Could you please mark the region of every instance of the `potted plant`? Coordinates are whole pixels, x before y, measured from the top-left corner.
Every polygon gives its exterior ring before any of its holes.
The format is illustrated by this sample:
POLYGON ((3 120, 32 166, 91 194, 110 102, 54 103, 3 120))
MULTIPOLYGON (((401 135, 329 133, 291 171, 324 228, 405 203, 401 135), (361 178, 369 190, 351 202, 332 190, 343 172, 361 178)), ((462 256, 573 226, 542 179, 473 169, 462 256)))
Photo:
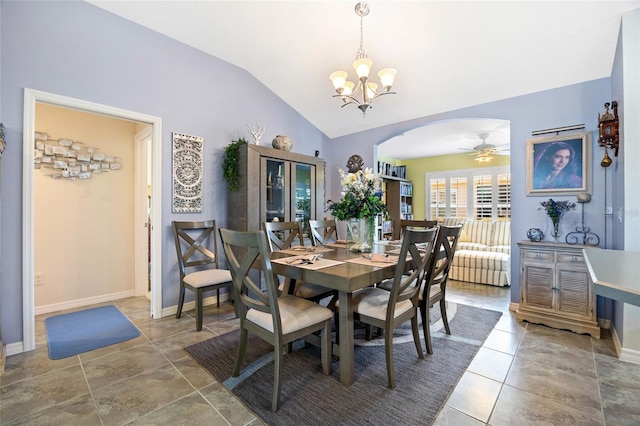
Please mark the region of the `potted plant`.
POLYGON ((225 147, 224 157, 222 166, 223 170, 223 176, 228 186, 229 191, 234 191, 238 189, 240 176, 239 175, 239 147, 248 143, 245 138, 239 138, 225 147))

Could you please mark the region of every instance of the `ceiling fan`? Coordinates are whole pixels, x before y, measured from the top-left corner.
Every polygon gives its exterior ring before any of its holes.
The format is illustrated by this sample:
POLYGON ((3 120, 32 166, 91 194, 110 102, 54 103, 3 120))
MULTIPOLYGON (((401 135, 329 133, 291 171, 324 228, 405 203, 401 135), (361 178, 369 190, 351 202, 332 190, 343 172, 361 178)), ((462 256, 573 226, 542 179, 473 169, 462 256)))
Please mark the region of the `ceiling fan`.
POLYGON ((473 151, 469 154, 476 156, 475 160, 481 162, 488 162, 494 157, 491 155, 497 153, 499 148, 504 145, 497 146, 486 142, 486 140, 489 136, 489 133, 480 133, 479 136, 482 141, 482 143, 472 148, 459 148, 462 150, 469 151, 473 151))

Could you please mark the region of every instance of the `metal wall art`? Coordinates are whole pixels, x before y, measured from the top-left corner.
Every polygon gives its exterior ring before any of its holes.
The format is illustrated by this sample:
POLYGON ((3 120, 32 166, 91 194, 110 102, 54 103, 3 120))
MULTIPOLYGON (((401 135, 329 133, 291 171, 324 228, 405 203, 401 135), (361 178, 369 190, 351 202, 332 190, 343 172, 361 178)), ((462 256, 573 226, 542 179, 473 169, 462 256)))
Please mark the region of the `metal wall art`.
POLYGON ((173 145, 173 188, 172 213, 202 213, 202 193, 203 171, 203 138, 174 132, 172 133, 173 145))
POLYGON ((48 134, 44 132, 35 132, 34 168, 43 170, 47 169, 52 172, 48 175, 54 179, 81 180, 91 179, 93 175, 121 169, 121 158, 112 156, 96 152, 98 148, 91 147, 82 142, 65 138, 57 139, 50 139, 48 134))
POLYGON ((1 122, 0 125, 0 159, 5 149, 5 128, 3 124, 1 122))

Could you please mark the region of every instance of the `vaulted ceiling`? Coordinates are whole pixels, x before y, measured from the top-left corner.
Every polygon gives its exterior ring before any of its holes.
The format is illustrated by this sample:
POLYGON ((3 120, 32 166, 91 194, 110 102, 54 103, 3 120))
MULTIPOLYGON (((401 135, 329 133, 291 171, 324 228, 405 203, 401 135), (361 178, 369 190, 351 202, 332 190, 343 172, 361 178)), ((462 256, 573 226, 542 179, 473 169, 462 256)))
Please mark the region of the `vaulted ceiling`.
MULTIPOLYGON (((360 42, 360 19, 354 12, 355 1, 93 1, 89 2, 245 69, 331 138, 389 124, 493 101, 611 76, 621 16, 624 12, 640 7, 640 0, 626 1, 369 1, 370 14, 364 18, 364 49, 373 61, 372 75, 382 68, 394 66, 398 71, 393 89, 398 94, 377 98, 364 118, 360 110, 351 105, 341 108, 341 101, 331 97, 335 94, 328 75, 341 68, 353 76, 352 63, 360 42)), ((471 147, 480 142, 476 135, 483 129, 471 130, 468 142, 471 147)))

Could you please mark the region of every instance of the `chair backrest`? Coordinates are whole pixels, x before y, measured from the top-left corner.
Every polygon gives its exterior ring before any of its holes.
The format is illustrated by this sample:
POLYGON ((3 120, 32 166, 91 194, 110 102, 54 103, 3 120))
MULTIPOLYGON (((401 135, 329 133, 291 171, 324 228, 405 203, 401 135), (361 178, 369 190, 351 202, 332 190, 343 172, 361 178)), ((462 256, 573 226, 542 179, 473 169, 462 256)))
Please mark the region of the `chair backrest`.
POLYGON ((330 242, 334 242, 338 240, 338 237, 336 225, 336 221, 332 219, 333 220, 309 220, 309 226, 311 231, 312 239, 312 244, 315 246, 319 246, 330 242))
POLYGON ((301 224, 300 222, 295 221, 293 222, 265 222, 263 228, 271 251, 287 249, 291 247, 297 241, 300 245, 304 245, 301 224))
POLYGON ((243 232, 220 228, 219 231, 226 259, 232 276, 236 301, 239 305, 239 311, 241 318, 245 317, 248 309, 255 309, 262 312, 270 313, 273 317, 273 329, 275 334, 281 334, 280 314, 277 302, 278 293, 270 259, 270 250, 264 233, 260 231, 243 232), (263 292, 259 282, 254 281, 249 272, 258 266, 262 270, 267 292, 263 292))
POLYGON ((437 228, 432 228, 421 230, 406 228, 404 234, 389 300, 389 308, 387 311, 387 320, 390 321, 394 314, 394 308, 395 304, 404 300, 415 298, 414 303, 417 303, 418 293, 425 271, 433 256, 433 246, 438 232, 437 228), (410 263, 408 275, 406 262, 410 263))
POLYGON ((409 227, 415 229, 425 229, 432 228, 437 226, 437 221, 433 220, 406 220, 402 219, 404 220, 400 220, 400 235, 402 235, 405 229, 409 227))
POLYGON ((219 267, 217 252, 217 245, 216 224, 215 220, 209 220, 205 221, 172 221, 173 231, 181 279, 184 278, 186 268, 204 266, 213 264, 215 268, 219 267))
POLYGON ((427 268, 425 279, 426 284, 424 288, 423 298, 429 296, 430 286, 436 283, 441 284, 441 292, 444 293, 449 271, 452 264, 458 241, 462 232, 462 225, 456 226, 440 226, 435 244, 433 250, 435 254, 427 268), (443 256, 437 256, 441 250, 445 252, 443 256))

